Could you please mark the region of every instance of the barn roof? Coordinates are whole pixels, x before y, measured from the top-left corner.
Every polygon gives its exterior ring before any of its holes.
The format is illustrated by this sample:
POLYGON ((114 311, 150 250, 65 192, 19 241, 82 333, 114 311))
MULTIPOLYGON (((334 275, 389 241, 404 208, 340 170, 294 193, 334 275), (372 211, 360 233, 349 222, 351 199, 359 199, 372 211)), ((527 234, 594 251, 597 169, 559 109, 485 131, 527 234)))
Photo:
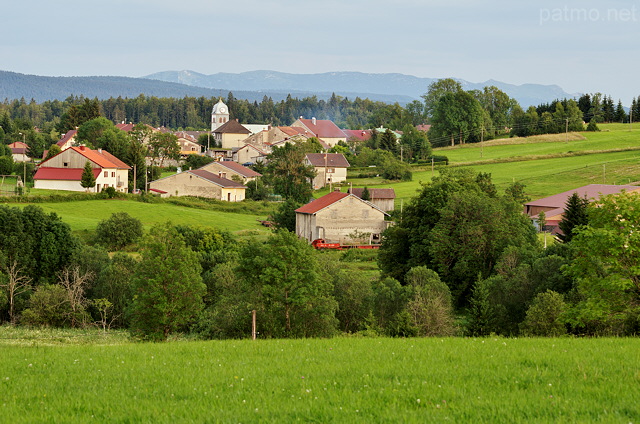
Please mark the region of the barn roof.
POLYGON ((346 159, 343 154, 335 153, 308 153, 306 156, 310 163, 315 167, 329 166, 334 167, 349 167, 350 165, 346 159), (324 161, 326 156, 326 162, 324 161))

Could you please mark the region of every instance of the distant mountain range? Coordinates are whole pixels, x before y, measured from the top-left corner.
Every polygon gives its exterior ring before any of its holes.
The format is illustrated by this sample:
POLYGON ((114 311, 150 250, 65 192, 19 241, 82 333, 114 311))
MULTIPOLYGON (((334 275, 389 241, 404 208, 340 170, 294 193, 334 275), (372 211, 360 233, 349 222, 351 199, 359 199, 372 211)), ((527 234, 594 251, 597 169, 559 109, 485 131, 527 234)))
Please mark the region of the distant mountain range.
MULTIPOLYGON (((435 79, 394 73, 388 74, 374 74, 355 72, 337 72, 314 74, 293 74, 270 71, 253 71, 234 74, 220 73, 208 75, 186 70, 160 72, 140 78, 109 76, 71 77, 53 77, 28 75, 0 70, 0 99, 33 99, 39 102, 56 99, 62 100, 72 95, 103 99, 120 96, 132 98, 142 94, 149 96, 181 98, 185 96, 226 97, 231 90, 236 98, 260 102, 265 95, 276 101, 284 100, 288 95, 300 98, 314 95, 322 99, 328 99, 332 93, 351 99, 357 97, 386 102, 404 104, 420 98, 435 79)), ((568 93, 558 86, 533 84, 514 85, 491 80, 481 83, 458 80, 466 90, 481 89, 485 86, 494 85, 515 99, 524 107, 546 103, 561 98, 572 98, 580 95, 568 93)))

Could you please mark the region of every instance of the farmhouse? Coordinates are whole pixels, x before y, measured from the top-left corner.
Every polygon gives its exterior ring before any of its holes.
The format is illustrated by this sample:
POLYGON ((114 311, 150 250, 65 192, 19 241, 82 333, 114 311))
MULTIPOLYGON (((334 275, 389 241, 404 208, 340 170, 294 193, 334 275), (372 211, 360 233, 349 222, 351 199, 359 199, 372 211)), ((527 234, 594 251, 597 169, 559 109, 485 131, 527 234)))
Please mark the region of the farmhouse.
POLYGON ((162 193, 168 196, 195 196, 233 202, 238 202, 244 200, 246 187, 242 184, 232 180, 220 177, 214 173, 200 169, 182 172, 150 182, 150 190, 158 193, 162 193))
POLYGON ((381 241, 381 234, 388 226, 390 222, 384 220, 388 214, 369 202, 363 200, 352 194, 334 191, 301 207, 296 210, 296 233, 299 237, 304 238, 310 242, 316 239, 322 238, 329 242, 336 242, 343 243, 352 241, 355 233, 366 234, 369 242, 376 243, 381 241))
POLYGON ((14 162, 27 162, 31 160, 28 156, 28 152, 29 146, 22 142, 15 142, 8 145, 11 151, 14 162))
POLYGON ((70 147, 74 144, 76 140, 77 130, 73 129, 75 130, 70 130, 62 136, 60 140, 56 143, 60 148, 63 151, 70 147))
POLYGON ((306 165, 313 165, 316 175, 312 182, 313 188, 316 189, 323 187, 331 183, 339 183, 347 180, 347 169, 350 165, 343 154, 329 153, 310 153, 306 155, 305 162, 306 165))
POLYGON ((576 192, 580 197, 589 199, 591 201, 596 200, 604 195, 615 194, 619 194, 624 191, 629 193, 634 192, 640 192, 640 186, 592 184, 544 198, 529 202, 524 205, 524 212, 536 223, 540 212, 545 212, 546 227, 554 233, 559 233, 558 223, 562 220, 565 207, 568 199, 576 192))
POLYGON ((80 184, 82 173, 86 162, 90 162, 96 181, 96 186, 89 191, 98 192, 105 188, 112 187, 121 192, 128 192, 128 174, 129 166, 105 150, 93 150, 84 146, 75 146, 69 148, 41 163, 34 177, 34 188, 76 191, 87 191, 80 184))
POLYGON ((232 149, 232 157, 233 161, 242 164, 251 163, 253 164, 264 161, 265 157, 269 154, 264 151, 250 144, 246 144, 244 147, 237 148, 232 149))
POLYGON ((311 119, 305 119, 301 117, 290 126, 293 127, 300 127, 309 132, 310 136, 314 136, 322 140, 331 147, 335 146, 340 141, 347 141, 347 136, 332 120, 317 120, 315 117, 311 119))
POLYGON ((233 180, 234 176, 245 184, 250 181, 254 180, 263 175, 249 168, 232 161, 214 161, 198 169, 210 172, 219 177, 233 180))
MULTIPOLYGON (((369 195, 369 202, 375 205, 385 212, 389 212, 394 210, 396 197, 394 189, 390 188, 367 188, 369 195)), ((362 195, 364 188, 351 188, 347 191, 353 194, 362 199, 362 195)))

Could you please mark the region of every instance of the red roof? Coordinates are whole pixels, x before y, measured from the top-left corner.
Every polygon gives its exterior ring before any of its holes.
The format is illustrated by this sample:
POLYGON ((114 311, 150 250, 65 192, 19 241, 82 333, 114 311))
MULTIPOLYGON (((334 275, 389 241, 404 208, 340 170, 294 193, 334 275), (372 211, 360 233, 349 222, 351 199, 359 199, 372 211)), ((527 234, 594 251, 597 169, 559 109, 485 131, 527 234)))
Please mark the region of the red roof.
POLYGON ((24 149, 28 148, 28 145, 25 143, 21 142, 17 141, 19 142, 14 142, 8 145, 8 147, 12 149, 16 148, 20 148, 24 149))
POLYGON ((57 145, 62 146, 65 144, 77 134, 77 130, 69 130, 57 143, 57 145))
POLYGON ((130 123, 128 124, 122 123, 114 125, 117 126, 115 127, 123 131, 128 132, 132 130, 134 126, 134 124, 130 123))
POLYGON ((315 167, 331 166, 332 167, 349 167, 350 165, 346 159, 343 154, 335 153, 323 154, 325 153, 309 153, 305 156, 311 164, 315 167))
POLYGON ((431 126, 432 125, 424 124, 422 125, 418 125, 417 124, 416 129, 420 131, 427 132, 430 130, 431 126))
POLYGON ((105 151, 101 150, 93 150, 87 147, 83 146, 77 146, 75 147, 71 147, 71 149, 85 157, 92 162, 103 168, 131 169, 128 165, 121 161, 111 154, 105 151))
POLYGON ((586 197, 587 199, 591 200, 600 198, 602 195, 615 194, 619 193, 623 190, 632 191, 640 190, 640 186, 622 185, 613 185, 591 184, 572 190, 568 191, 544 198, 529 202, 524 205, 529 206, 538 206, 545 207, 564 208, 569 197, 575 192, 582 198, 586 197))
POLYGON ((295 210, 296 213, 314 214, 323 209, 338 201, 350 196, 350 194, 337 191, 335 191, 326 195, 314 200, 307 204, 295 210))
POLYGON ((310 134, 309 131, 301 127, 282 126, 277 128, 281 129, 280 130, 289 136, 302 135, 309 137, 314 136, 314 134, 310 134))
POLYGON ((298 121, 302 123, 313 135, 319 138, 346 138, 346 134, 330 120, 305 119, 301 118, 298 121))
POLYGON ((251 132, 243 126, 236 120, 230 120, 225 123, 214 131, 214 133, 221 133, 242 134, 250 134, 251 132))
POLYGON ((361 141, 366 141, 370 139, 371 137, 371 130, 343 130, 343 131, 347 136, 349 139, 353 139, 361 141))
MULTIPOLYGON (((57 180, 76 181, 80 181, 83 173, 84 168, 49 168, 45 167, 43 168, 39 168, 34 176, 34 180, 57 180)), ((96 178, 100 175, 101 169, 97 168, 92 170, 95 178, 96 178)))

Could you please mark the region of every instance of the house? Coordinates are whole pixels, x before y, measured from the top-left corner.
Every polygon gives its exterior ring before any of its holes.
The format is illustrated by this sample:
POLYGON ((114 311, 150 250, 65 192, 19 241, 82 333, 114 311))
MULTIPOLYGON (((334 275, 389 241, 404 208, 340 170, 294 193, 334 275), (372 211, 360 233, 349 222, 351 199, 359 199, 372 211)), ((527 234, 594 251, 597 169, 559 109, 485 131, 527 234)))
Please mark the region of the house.
POLYGON ((252 145, 258 149, 264 151, 269 152, 272 144, 289 140, 304 141, 313 136, 310 132, 300 127, 290 127, 286 126, 272 127, 269 126, 267 129, 253 134, 248 137, 244 140, 244 143, 252 145))
POLYGON ((202 146, 198 143, 196 138, 184 131, 179 131, 174 133, 178 139, 177 142, 180 148, 181 155, 186 156, 192 154, 201 154, 202 146))
POLYGON ((186 171, 150 182, 150 190, 154 192, 167 194, 170 196, 195 196, 233 202, 238 202, 244 200, 246 187, 242 184, 232 180, 220 177, 214 173, 200 169, 186 171))
POLYGON ((347 180, 347 169, 350 165, 343 154, 333 153, 310 153, 306 155, 305 162, 308 165, 312 165, 316 173, 316 177, 313 179, 312 184, 314 189, 320 188, 332 183, 339 183, 347 180))
POLYGON ((232 149, 232 160, 237 163, 243 164, 248 163, 253 163, 253 164, 264 161, 264 158, 269 154, 264 151, 259 149, 251 144, 246 144, 245 146, 238 148, 232 149))
POLYGON ((198 169, 207 171, 219 177, 232 180, 239 179, 245 184, 250 181, 254 180, 263 175, 236 162, 230 161, 214 161, 198 169))
POLYGON ((62 136, 60 140, 56 143, 60 148, 63 151, 75 144, 77 132, 77 130, 70 130, 62 136))
POLYGON ((128 176, 129 166, 105 150, 93 150, 85 146, 74 146, 68 148, 40 164, 34 178, 34 188, 76 191, 87 191, 80 184, 82 175, 86 162, 90 163, 96 179, 96 185, 89 191, 98 193, 105 188, 112 187, 121 192, 128 192, 128 176))
POLYGON ((569 198, 576 192, 580 197, 589 199, 591 201, 596 200, 602 196, 612 194, 620 194, 623 190, 629 193, 634 192, 640 192, 640 186, 592 184, 544 198, 529 202, 524 205, 524 211, 536 224, 540 212, 545 212, 546 229, 554 233, 559 233, 558 223, 562 220, 565 207, 569 198))
POLYGON ((23 142, 15 142, 8 145, 11 151, 14 162, 28 162, 31 160, 28 155, 29 146, 23 142))
POLYGON ((334 191, 311 202, 295 210, 296 216, 296 233, 299 237, 304 238, 310 242, 320 238, 330 242, 347 243, 354 240, 355 234, 367 234, 366 238, 371 243, 378 243, 381 239, 381 234, 388 226, 390 222, 384 220, 388 214, 373 204, 363 200, 352 194, 334 191))
POLYGON ((343 131, 347 137, 347 142, 354 143, 362 143, 367 141, 371 139, 372 130, 348 130, 343 130, 343 131))
MULTIPOLYGON (((390 188, 367 188, 369 195, 369 202, 375 205, 385 212, 389 212, 394 210, 396 197, 394 189, 390 188)), ((363 188, 349 188, 348 192, 355 195, 360 198, 362 197, 363 188)))
POLYGON ((242 147, 246 143, 242 142, 252 133, 236 120, 230 120, 225 123, 213 131, 214 138, 219 145, 224 149, 231 149, 235 147, 242 147))
POLYGON ((317 138, 321 139, 331 147, 335 146, 340 141, 347 141, 347 135, 337 126, 330 120, 317 120, 315 117, 311 119, 305 119, 301 117, 291 124, 291 127, 301 127, 317 138))

